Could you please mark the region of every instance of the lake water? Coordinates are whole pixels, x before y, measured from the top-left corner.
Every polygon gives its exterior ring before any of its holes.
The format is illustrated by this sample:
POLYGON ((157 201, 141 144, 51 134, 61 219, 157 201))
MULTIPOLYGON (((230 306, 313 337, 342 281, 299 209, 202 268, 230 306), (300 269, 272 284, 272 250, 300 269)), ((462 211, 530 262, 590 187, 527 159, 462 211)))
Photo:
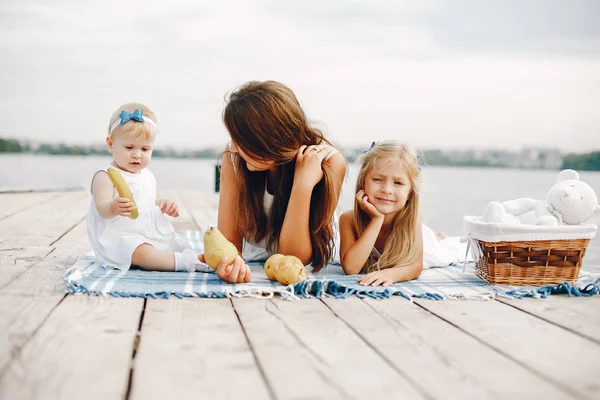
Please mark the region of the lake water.
MULTIPOLYGON (((422 203, 421 210, 424 222, 436 231, 443 231, 451 235, 462 235, 462 216, 467 215, 480 215, 488 202, 492 200, 502 201, 521 197, 544 198, 550 186, 554 183, 557 171, 451 167, 423 167, 422 203)), ((15 190, 38 190, 76 188, 88 188, 91 178, 96 170, 109 164, 111 159, 105 156, 59 156, 20 154, 0 154, 0 191, 15 190)), ((197 189, 214 191, 215 160, 154 158, 150 166, 157 179, 158 189, 197 189)), ((340 203, 340 210, 351 209, 353 202, 353 192, 357 169, 354 164, 350 164, 340 203)), ((600 267, 600 240, 598 236, 589 243, 585 264, 600 267)), ((600 194, 600 172, 584 172, 579 176, 600 194)), ((600 215, 596 214, 590 222, 600 224, 600 215)))

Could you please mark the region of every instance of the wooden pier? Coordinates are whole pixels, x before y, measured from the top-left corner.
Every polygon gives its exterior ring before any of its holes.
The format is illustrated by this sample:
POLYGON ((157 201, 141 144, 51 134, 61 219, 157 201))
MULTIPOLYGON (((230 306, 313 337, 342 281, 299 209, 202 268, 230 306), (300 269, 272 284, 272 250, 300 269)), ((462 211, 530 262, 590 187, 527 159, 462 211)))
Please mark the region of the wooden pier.
MULTIPOLYGON (((518 398, 571 399, 597 399, 600 395, 600 296, 579 299, 553 295, 546 299, 475 301, 407 301, 401 297, 387 300, 334 299, 293 301, 245 299, 147 299, 68 295, 61 276, 89 247, 84 219, 92 197, 87 191, 0 193, 0 400, 27 399, 283 399, 513 399, 518 398)), ((207 192, 182 191, 161 194, 178 202, 181 214, 176 223, 176 229, 203 229, 217 208, 217 195, 207 192)))

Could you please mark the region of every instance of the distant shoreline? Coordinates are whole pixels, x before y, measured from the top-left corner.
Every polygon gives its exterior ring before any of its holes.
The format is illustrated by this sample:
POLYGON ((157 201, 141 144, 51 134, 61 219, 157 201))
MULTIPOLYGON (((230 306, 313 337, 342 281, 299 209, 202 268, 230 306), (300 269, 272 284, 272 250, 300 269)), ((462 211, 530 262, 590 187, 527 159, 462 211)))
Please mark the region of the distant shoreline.
MULTIPOLYGON (((492 168, 540 169, 545 170, 574 169, 581 171, 600 171, 600 151, 578 154, 562 154, 558 149, 532 148, 527 148, 520 151, 490 150, 475 150, 471 149, 459 150, 444 150, 436 149, 420 151, 425 161, 424 165, 435 166, 477 167, 492 168)), ((104 146, 87 146, 43 143, 33 144, 12 139, 0 139, 0 154, 18 153, 27 154, 90 156, 110 155, 104 146)), ((153 157, 184 159, 217 159, 221 153, 221 150, 213 149, 202 149, 181 151, 172 149, 154 149, 153 157)), ((354 162, 361 153, 363 149, 351 148, 338 148, 349 162, 354 162)))

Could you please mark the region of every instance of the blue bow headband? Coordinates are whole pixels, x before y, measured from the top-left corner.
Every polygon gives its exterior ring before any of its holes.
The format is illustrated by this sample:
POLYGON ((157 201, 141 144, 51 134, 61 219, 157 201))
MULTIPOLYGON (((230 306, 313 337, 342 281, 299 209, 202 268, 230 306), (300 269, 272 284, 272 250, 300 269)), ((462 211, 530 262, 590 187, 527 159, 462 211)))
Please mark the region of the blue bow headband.
POLYGON ((369 149, 362 151, 361 154, 364 154, 371 150, 378 142, 373 141, 371 144, 371 147, 370 145, 369 149))
POLYGON ((147 117, 143 116, 142 110, 138 108, 134 112, 130 113, 124 110, 120 113, 120 120, 115 121, 115 122, 111 127, 108 135, 110 136, 115 129, 119 126, 124 124, 129 121, 135 121, 143 123, 146 122, 150 123, 156 130, 156 123, 151 119, 147 117))

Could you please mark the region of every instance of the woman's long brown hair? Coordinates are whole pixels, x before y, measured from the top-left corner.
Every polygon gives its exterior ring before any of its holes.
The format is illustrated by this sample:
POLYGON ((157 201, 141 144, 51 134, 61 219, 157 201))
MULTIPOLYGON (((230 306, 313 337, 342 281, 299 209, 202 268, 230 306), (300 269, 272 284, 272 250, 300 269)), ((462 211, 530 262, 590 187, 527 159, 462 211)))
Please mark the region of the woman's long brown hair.
MULTIPOLYGON (((328 142, 320 131, 310 126, 304 113, 295 95, 286 85, 273 81, 258 82, 252 81, 245 84, 231 94, 223 114, 224 123, 231 136, 232 140, 240 149, 254 158, 273 161, 276 166, 274 177, 269 188, 273 195, 273 203, 268 217, 264 208, 264 195, 267 188, 268 173, 264 171, 249 171, 243 159, 235 153, 230 153, 233 160, 240 193, 237 199, 235 211, 240 232, 247 241, 256 243, 266 238, 267 248, 270 252, 276 251, 278 240, 286 213, 294 178, 296 154, 301 145, 315 145, 328 142)), ((337 175, 327 163, 322 163, 324 178, 314 187, 310 201, 309 228, 311 235, 313 272, 317 272, 331 260, 335 251, 334 244, 333 217, 339 195, 336 188, 341 186, 337 175)))

